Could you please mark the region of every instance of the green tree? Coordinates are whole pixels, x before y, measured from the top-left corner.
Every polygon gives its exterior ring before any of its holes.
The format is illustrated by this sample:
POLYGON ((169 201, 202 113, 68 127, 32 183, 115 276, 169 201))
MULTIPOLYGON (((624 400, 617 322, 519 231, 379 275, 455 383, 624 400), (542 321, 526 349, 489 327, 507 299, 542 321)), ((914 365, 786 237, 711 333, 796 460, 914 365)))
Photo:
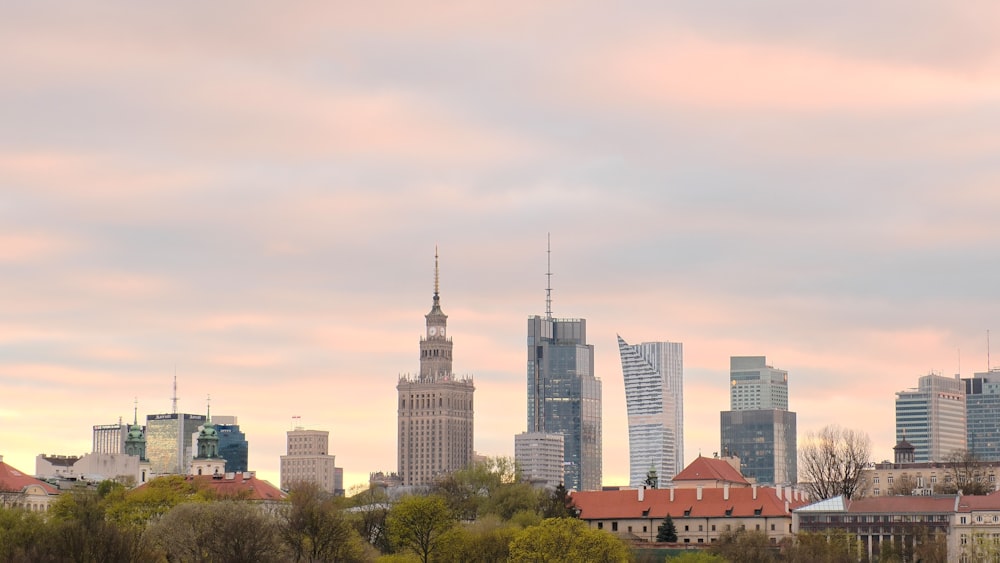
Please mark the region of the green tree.
POLYGON ((23 561, 45 561, 48 557, 49 536, 47 524, 41 514, 19 507, 5 508, 0 505, 0 561, 8 562, 23 561))
POLYGON ((355 517, 352 521, 360 536, 371 545, 383 552, 388 552, 390 547, 386 531, 386 522, 389 511, 389 501, 384 489, 376 487, 369 488, 351 497, 350 501, 352 506, 355 517))
POLYGON ((627 545, 619 538, 605 531, 592 529, 582 520, 567 518, 551 518, 542 521, 539 525, 527 528, 518 533, 510 545, 510 561, 514 563, 539 563, 568 561, 581 562, 623 562, 631 560, 631 554, 627 545))
POLYGON ((180 561, 230 563, 248 563, 286 560, 277 530, 277 521, 258 505, 241 501, 224 500, 211 502, 188 502, 177 505, 149 528, 148 533, 151 542, 163 551, 169 561, 180 561))
POLYGON ((770 563, 775 561, 775 554, 766 533, 762 531, 737 530, 722 533, 717 541, 710 548, 713 553, 720 555, 730 561, 738 561, 742 563, 770 563))
POLYGON ((407 496, 393 506, 387 518, 389 537, 394 546, 412 551, 418 555, 423 563, 427 563, 432 554, 436 553, 441 545, 442 536, 455 525, 455 520, 445 500, 439 496, 407 496))
POLYGON ((578 512, 574 502, 568 491, 561 482, 547 498, 543 507, 542 514, 544 518, 574 518, 578 517, 578 512))
POLYGON ((434 559, 438 563, 464 563, 470 561, 481 563, 502 563, 508 560, 510 552, 510 544, 520 530, 517 526, 502 520, 496 516, 490 515, 468 524, 455 526, 446 533, 442 539, 443 549, 434 559))
POLYGON ((676 527, 670 514, 668 513, 658 528, 656 542, 667 542, 672 543, 677 542, 678 539, 676 527))
POLYGON ((790 563, 845 563, 856 562, 863 550, 857 536, 842 529, 833 529, 823 532, 800 532, 790 541, 784 543, 784 560, 790 563))
POLYGON ((195 500, 206 500, 205 494, 198 494, 197 486, 180 475, 174 475, 155 478, 141 487, 128 491, 121 487, 111 487, 104 497, 108 518, 120 528, 126 528, 140 531, 145 529, 149 523, 161 517, 174 507, 184 502, 195 500))
POLYGON ((718 555, 698 550, 700 551, 688 551, 679 555, 667 559, 666 562, 671 563, 727 563, 727 560, 718 555))
POLYGON ((280 535, 291 550, 296 561, 361 561, 365 555, 364 543, 357 531, 347 517, 341 505, 341 499, 321 489, 318 484, 310 482, 294 484, 290 492, 288 504, 281 511, 280 535))
POLYGON ((82 488, 64 492, 53 502, 48 511, 49 546, 55 559, 78 562, 123 561, 141 560, 148 557, 141 535, 137 530, 122 530, 106 518, 106 507, 97 491, 82 488))

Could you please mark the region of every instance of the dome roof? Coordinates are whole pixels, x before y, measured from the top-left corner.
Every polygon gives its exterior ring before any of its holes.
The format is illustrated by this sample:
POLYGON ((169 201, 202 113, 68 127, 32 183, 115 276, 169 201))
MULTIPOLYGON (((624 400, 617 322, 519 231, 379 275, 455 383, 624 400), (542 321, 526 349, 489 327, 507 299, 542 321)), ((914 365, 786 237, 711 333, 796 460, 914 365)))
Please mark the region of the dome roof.
POLYGON ((215 427, 210 423, 206 423, 203 427, 199 433, 199 438, 218 438, 218 432, 215 427))
POLYGON ((127 437, 127 441, 132 441, 143 440, 144 438, 141 426, 137 425, 131 425, 128 432, 127 437))

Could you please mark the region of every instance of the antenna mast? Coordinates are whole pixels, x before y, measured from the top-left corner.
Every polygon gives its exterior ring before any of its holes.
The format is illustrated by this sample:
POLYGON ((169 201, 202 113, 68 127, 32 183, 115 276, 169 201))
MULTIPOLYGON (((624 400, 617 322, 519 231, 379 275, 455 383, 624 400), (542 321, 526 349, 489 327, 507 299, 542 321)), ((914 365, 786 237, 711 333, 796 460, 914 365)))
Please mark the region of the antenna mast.
POLYGON ((551 301, 551 279, 552 275, 551 268, 551 233, 547 233, 547 271, 546 275, 547 279, 546 298, 546 319, 552 319, 551 301))
POLYGON ((175 369, 175 373, 173 381, 173 385, 172 408, 172 413, 177 414, 177 405, 178 401, 177 392, 177 385, 176 366, 175 369))

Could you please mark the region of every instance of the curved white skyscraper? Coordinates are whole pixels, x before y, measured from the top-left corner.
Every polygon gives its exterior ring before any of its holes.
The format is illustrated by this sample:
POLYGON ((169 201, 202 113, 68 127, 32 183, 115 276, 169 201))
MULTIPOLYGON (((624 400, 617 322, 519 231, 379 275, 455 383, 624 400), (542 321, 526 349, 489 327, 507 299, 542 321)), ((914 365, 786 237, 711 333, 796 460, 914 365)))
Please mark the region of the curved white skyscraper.
POLYGON ((654 468, 661 483, 667 481, 683 469, 683 344, 673 342, 648 342, 631 346, 618 335, 626 397, 629 432, 630 469, 630 486, 637 487, 644 482, 650 469, 654 468))

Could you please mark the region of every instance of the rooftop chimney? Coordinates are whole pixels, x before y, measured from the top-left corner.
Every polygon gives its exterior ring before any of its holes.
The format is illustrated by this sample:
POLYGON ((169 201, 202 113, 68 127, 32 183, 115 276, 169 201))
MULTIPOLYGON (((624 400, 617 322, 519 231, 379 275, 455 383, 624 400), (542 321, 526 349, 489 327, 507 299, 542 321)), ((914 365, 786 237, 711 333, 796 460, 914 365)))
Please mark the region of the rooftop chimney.
POLYGON ((696 498, 699 502, 700 501, 702 500, 703 490, 703 486, 699 485, 696 490, 696 498))
POLYGON ((674 488, 672 485, 669 489, 670 493, 670 497, 669 495, 670 501, 671 503, 674 502, 674 488))
POLYGON ((729 500, 729 493, 730 485, 727 483, 725 483, 723 489, 723 500, 729 500))
POLYGON ((752 499, 755 500, 757 499, 757 487, 756 483, 752 485, 752 499))
POLYGON ((638 488, 637 497, 638 495, 638 499, 639 503, 644 501, 644 496, 645 486, 643 485, 638 488))

